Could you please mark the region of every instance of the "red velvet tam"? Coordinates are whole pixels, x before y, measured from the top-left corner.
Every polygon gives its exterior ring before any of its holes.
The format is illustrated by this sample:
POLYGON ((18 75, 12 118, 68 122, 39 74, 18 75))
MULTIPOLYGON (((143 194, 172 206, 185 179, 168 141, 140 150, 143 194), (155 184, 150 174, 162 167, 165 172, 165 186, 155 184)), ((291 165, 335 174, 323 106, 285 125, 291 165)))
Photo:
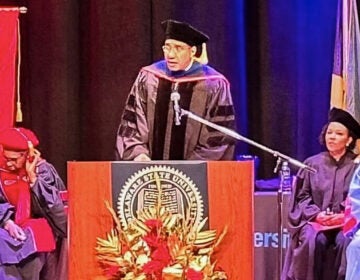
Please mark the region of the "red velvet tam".
POLYGON ((20 127, 18 128, 8 128, 1 131, 0 132, 0 145, 2 145, 4 150, 23 151, 28 150, 30 146, 36 147, 39 143, 39 141, 35 134, 30 130, 25 128, 20 127))

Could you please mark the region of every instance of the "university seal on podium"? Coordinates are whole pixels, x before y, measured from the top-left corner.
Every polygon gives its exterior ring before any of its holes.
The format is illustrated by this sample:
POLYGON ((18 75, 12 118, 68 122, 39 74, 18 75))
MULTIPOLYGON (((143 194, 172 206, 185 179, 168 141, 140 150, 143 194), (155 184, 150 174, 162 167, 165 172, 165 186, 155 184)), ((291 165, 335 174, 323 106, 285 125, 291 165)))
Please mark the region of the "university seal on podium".
POLYGON ((123 226, 126 227, 129 222, 132 218, 137 217, 137 211, 156 204, 158 195, 158 191, 155 179, 155 173, 158 173, 162 191, 161 201, 163 206, 172 213, 177 213, 186 216, 186 211, 189 211, 190 216, 196 226, 203 220, 204 210, 204 204, 203 199, 197 187, 189 177, 181 171, 171 166, 154 165, 142 169, 136 172, 128 178, 122 188, 117 200, 117 209, 118 215, 123 226))

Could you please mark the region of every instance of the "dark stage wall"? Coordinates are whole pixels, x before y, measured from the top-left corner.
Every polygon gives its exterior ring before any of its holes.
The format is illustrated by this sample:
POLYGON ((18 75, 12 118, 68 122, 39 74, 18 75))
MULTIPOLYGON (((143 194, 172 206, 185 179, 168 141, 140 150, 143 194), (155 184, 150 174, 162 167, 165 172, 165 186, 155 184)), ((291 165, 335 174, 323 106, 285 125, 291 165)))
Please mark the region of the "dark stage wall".
MULTIPOLYGON (((238 133, 300 160, 321 150, 316 138, 326 118, 329 102, 336 14, 337 0, 265 0, 189 0, 185 1, 141 0, 31 0, 25 1, 0 1, 0 4, 16 3, 28 7, 28 13, 21 16, 22 55, 21 88, 25 121, 21 125, 35 129, 41 140, 41 149, 46 158, 53 162, 64 178, 66 178, 66 161, 114 160, 115 135, 126 97, 132 83, 141 67, 161 58, 162 32, 160 26, 161 21, 170 18, 187 21, 210 35, 208 50, 211 65, 226 75, 230 82, 237 112, 238 133)), ((269 155, 243 144, 239 144, 238 153, 259 155, 261 161, 259 173, 260 177, 271 177, 275 160, 269 155)))

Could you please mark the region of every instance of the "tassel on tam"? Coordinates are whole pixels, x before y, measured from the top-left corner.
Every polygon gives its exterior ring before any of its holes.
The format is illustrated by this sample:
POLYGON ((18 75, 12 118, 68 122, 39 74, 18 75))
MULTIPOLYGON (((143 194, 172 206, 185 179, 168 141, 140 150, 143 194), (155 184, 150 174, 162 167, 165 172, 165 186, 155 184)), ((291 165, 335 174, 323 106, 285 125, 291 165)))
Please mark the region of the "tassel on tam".
POLYGON ((19 100, 16 104, 16 122, 22 122, 23 120, 23 116, 21 108, 21 103, 19 100))
POLYGON ((206 43, 202 43, 202 47, 201 54, 199 57, 194 57, 194 60, 200 63, 205 65, 208 64, 208 59, 207 52, 206 43))
POLYGON ((20 27, 20 23, 18 18, 17 22, 18 26, 17 30, 18 34, 18 54, 17 73, 17 93, 16 112, 16 122, 22 122, 23 120, 23 116, 21 108, 20 93, 20 75, 21 57, 21 44, 20 27))

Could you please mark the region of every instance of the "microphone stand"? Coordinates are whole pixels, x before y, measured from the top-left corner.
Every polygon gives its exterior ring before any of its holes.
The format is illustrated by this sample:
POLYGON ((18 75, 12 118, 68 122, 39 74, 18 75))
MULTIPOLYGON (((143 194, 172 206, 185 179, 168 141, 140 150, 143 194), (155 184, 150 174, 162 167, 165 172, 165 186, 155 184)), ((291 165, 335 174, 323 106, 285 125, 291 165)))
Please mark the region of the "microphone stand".
MULTIPOLYGON (((284 175, 281 167, 279 172, 280 176, 280 184, 277 193, 277 215, 278 219, 277 223, 278 227, 278 238, 277 263, 278 265, 277 270, 279 278, 281 280, 281 277, 283 265, 283 227, 284 229, 283 222, 283 212, 284 190, 284 175)), ((274 169, 274 173, 277 173, 280 165, 287 165, 287 162, 278 157, 275 168, 274 169)))
POLYGON ((279 158, 283 161, 286 161, 300 168, 302 168, 311 172, 316 173, 315 169, 297 160, 279 152, 269 148, 250 139, 243 136, 232 130, 222 126, 215 124, 200 117, 184 109, 180 108, 181 113, 180 118, 185 115, 194 120, 204 124, 238 140, 242 141, 249 144, 261 149, 273 155, 274 157, 279 158))
MULTIPOLYGON (((278 159, 274 169, 274 173, 278 173, 279 166, 285 162, 289 163, 297 167, 307 170, 311 172, 316 173, 315 169, 297 160, 279 152, 269 148, 265 146, 247 138, 241 135, 234 131, 222 126, 215 124, 196 115, 191 112, 186 110, 179 107, 180 111, 180 118, 185 115, 189 118, 199 122, 203 124, 213 128, 227 135, 256 147, 271 154, 278 159)), ((278 191, 278 200, 277 198, 278 206, 278 273, 279 279, 281 279, 281 275, 283 263, 283 250, 282 246, 283 240, 283 218, 282 220, 283 212, 283 174, 279 170, 281 179, 280 185, 278 191)))
POLYGON ((178 83, 177 81, 174 85, 174 87, 170 96, 170 98, 174 105, 173 104, 174 116, 174 122, 176 126, 178 126, 182 123, 180 123, 181 115, 181 109, 179 105, 180 95, 178 91, 178 83))

